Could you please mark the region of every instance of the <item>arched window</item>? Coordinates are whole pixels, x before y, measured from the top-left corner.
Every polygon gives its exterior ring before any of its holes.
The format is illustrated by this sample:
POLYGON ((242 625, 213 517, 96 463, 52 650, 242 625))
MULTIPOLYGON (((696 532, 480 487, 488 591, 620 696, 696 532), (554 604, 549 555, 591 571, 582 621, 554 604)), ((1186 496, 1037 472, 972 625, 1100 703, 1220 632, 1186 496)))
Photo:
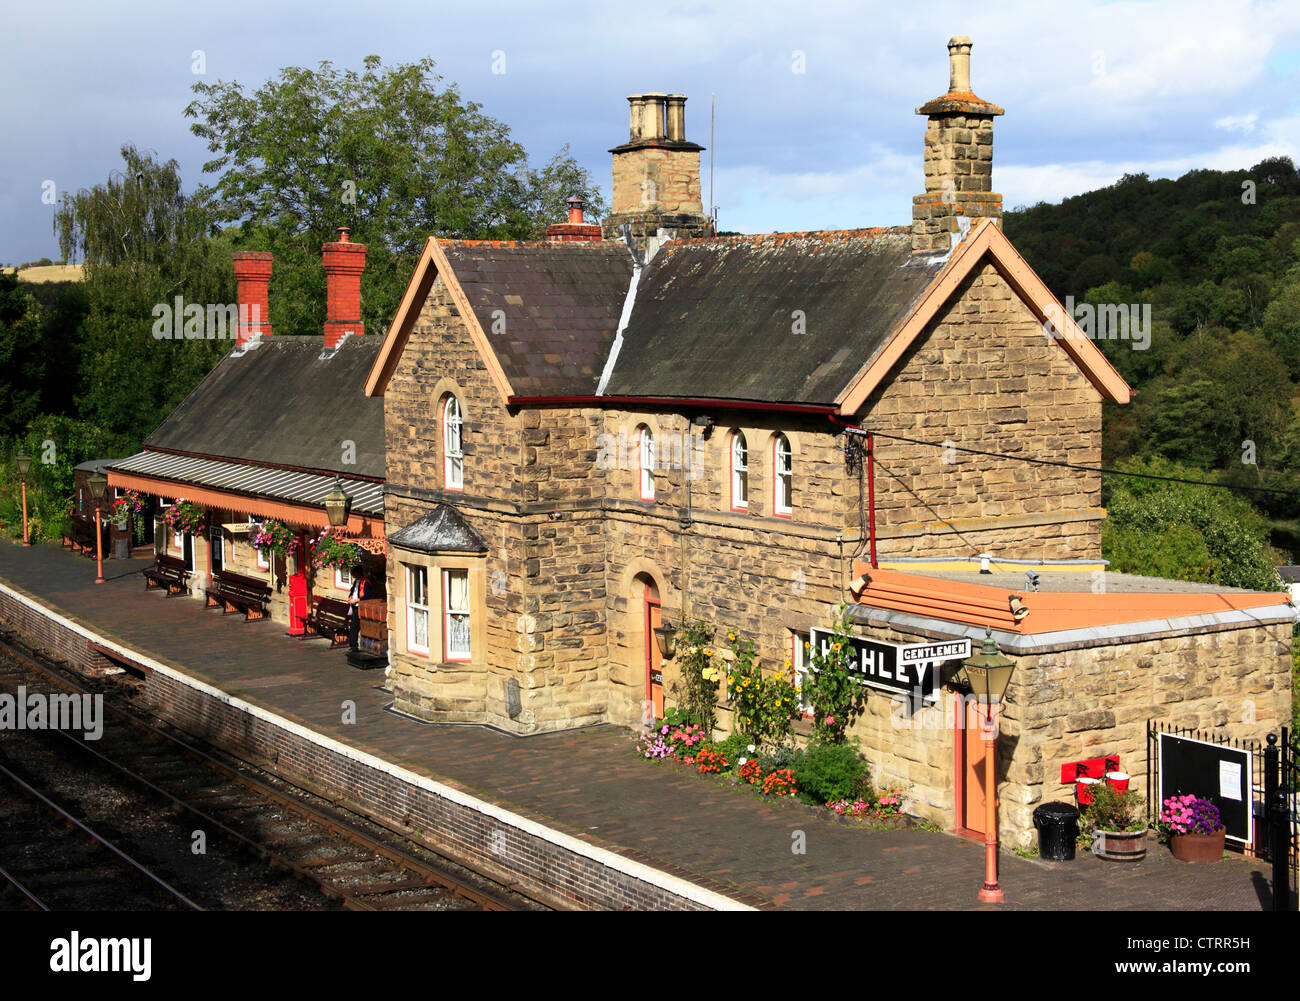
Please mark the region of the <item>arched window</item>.
POLYGON ((730 457, 731 496, 730 507, 736 511, 748 511, 748 452, 746 438, 742 432, 736 430, 731 437, 730 457))
POLYGON ((640 429, 640 459, 639 463, 640 485, 640 499, 645 500, 653 500, 655 495, 654 471, 655 467, 655 444, 653 435, 649 428, 643 425, 640 429))
POLYGON ((443 421, 444 488, 454 490, 463 490, 462 416, 459 404, 455 396, 448 396, 444 404, 443 421))
POLYGON ((792 452, 789 440, 784 434, 778 434, 774 440, 773 451, 773 513, 779 516, 788 516, 792 514, 793 491, 792 452))

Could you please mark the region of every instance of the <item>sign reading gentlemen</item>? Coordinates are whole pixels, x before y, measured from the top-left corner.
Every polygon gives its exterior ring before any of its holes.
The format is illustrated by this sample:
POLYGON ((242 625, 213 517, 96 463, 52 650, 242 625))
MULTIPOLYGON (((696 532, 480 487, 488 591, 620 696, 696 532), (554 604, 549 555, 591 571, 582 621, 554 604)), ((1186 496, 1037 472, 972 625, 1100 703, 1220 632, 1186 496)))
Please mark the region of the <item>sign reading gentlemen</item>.
MULTIPOLYGON (((918 697, 925 703, 936 703, 939 684, 939 667, 944 661, 969 658, 972 653, 971 641, 967 638, 957 640, 903 645, 853 637, 849 641, 852 652, 850 667, 859 682, 896 694, 918 697)), ((811 642, 824 656, 830 653, 831 633, 814 628, 811 632, 811 642)))

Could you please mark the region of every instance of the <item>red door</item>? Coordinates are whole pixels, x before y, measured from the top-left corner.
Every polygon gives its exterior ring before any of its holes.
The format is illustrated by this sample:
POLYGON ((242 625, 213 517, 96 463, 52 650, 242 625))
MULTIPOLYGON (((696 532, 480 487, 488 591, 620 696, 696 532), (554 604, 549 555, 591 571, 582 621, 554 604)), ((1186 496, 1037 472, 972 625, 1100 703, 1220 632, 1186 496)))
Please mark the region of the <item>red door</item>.
POLYGON ((662 658, 653 630, 662 625, 662 612, 659 599, 651 593, 650 587, 647 587, 645 597, 645 621, 646 699, 653 707, 656 719, 663 719, 664 711, 662 658))

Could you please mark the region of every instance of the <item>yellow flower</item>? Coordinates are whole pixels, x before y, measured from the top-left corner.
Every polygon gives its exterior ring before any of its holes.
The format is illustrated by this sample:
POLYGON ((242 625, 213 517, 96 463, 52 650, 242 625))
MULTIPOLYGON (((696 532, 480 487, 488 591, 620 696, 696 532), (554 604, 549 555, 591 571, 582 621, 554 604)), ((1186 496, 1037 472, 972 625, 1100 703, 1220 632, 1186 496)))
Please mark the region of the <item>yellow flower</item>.
POLYGON ((707 646, 704 650, 704 654, 708 657, 713 657, 713 652, 712 648, 707 648, 707 646))
POLYGON ((730 675, 727 677, 727 681, 729 685, 735 682, 734 676, 730 675))

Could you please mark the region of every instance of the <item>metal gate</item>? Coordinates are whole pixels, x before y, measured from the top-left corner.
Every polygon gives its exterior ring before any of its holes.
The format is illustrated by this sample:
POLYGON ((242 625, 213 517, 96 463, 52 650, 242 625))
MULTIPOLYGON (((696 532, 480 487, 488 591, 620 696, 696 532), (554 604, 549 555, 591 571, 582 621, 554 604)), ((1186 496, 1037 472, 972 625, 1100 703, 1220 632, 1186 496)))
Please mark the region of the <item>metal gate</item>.
POLYGON ((1269 733, 1265 753, 1265 799, 1269 833, 1269 856, 1272 864, 1274 893, 1273 910, 1293 911, 1297 909, 1298 889, 1298 848, 1300 844, 1300 817, 1297 810, 1297 799, 1300 795, 1300 770, 1297 766, 1297 748, 1286 728, 1282 728, 1280 744, 1277 735, 1269 733))

